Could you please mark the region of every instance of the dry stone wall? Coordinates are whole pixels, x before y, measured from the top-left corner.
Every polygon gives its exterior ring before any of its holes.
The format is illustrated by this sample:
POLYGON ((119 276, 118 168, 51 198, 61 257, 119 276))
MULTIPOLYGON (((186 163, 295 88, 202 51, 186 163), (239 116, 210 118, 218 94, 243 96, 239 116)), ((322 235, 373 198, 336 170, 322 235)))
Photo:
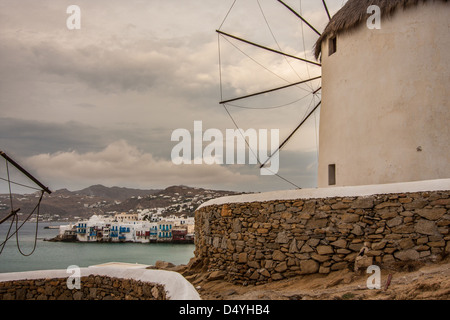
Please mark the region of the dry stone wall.
POLYGON ((91 275, 86 277, 81 277, 81 288, 69 290, 67 286, 67 278, 44 279, 30 280, 23 280, 0 282, 0 300, 166 300, 166 292, 163 286, 159 284, 144 282, 128 279, 122 279, 91 275))
POLYGON ((381 266, 400 261, 438 260, 450 252, 450 191, 376 195, 361 197, 342 197, 239 203, 205 206, 196 211, 195 220, 196 245, 195 256, 205 264, 214 278, 224 278, 230 282, 246 284, 258 284, 299 275, 318 273, 325 274, 346 268, 354 269, 363 268, 373 264, 381 266))

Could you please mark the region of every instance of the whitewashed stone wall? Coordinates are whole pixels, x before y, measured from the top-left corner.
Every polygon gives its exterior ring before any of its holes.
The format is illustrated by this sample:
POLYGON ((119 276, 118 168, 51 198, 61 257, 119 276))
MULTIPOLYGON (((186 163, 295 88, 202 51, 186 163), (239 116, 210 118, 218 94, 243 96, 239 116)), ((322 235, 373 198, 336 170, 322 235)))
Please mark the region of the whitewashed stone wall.
POLYGON ((297 275, 317 273, 325 274, 346 268, 364 267, 373 264, 381 265, 393 263, 397 261, 433 261, 441 259, 443 255, 450 252, 450 191, 385 194, 360 197, 341 197, 220 204, 201 207, 195 214, 196 223, 195 256, 217 277, 222 277, 231 282, 239 283, 256 284, 292 277, 297 275))

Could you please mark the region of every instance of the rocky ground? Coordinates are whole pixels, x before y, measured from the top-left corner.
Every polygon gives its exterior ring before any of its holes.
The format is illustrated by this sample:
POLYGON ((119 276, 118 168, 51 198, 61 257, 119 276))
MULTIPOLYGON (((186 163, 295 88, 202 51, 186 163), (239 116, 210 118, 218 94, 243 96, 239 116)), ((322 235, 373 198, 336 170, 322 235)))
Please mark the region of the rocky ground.
POLYGON ((276 281, 257 286, 251 285, 245 286, 232 284, 221 279, 218 273, 205 272, 194 258, 188 265, 175 266, 165 263, 159 263, 155 267, 179 272, 194 285, 204 300, 450 300, 450 257, 447 258, 438 263, 428 264, 411 262, 393 265, 388 268, 381 268, 381 289, 368 289, 366 283, 370 275, 365 273, 358 274, 348 269, 338 271, 325 275, 315 274, 276 281))

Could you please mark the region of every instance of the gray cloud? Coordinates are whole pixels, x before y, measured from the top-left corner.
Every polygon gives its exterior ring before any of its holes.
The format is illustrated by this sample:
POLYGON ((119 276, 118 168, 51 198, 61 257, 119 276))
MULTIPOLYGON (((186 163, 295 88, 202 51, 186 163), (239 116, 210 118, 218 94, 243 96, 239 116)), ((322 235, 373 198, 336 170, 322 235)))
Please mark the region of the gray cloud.
MULTIPOLYGON (((70 32, 65 25, 67 3, 51 1, 3 0, 0 4, 0 117, 0 149, 8 151, 59 186, 85 186, 89 183, 125 183, 129 186, 147 186, 145 177, 154 178, 154 183, 163 184, 163 176, 167 177, 167 183, 184 183, 188 185, 250 189, 268 190, 290 188, 289 184, 276 177, 261 177, 258 170, 250 166, 197 167, 173 168, 170 162, 171 132, 179 127, 192 131, 193 120, 203 120, 204 128, 235 128, 226 111, 218 104, 220 97, 217 36, 215 32, 234 0, 209 2, 194 0, 177 1, 169 0, 98 1, 80 0, 76 2, 82 9, 82 29, 70 32), (109 151, 122 149, 125 157, 121 170, 105 157, 109 151), (67 159, 67 171, 63 170, 61 159, 67 159), (154 168, 145 165, 145 161, 151 163, 154 168)), ((281 153, 280 174, 302 187, 315 186, 316 136, 317 129, 311 121, 281 153)), ((239 52, 223 52, 222 56, 224 92, 230 96, 246 93, 284 83, 260 67, 247 59, 239 52)), ((301 42, 302 32, 299 21, 276 2, 259 0, 282 47, 290 52, 309 55, 316 37, 305 27, 303 31, 306 53, 301 42)), ((301 119, 311 99, 306 99, 290 107, 268 111, 257 111, 231 108, 230 112, 241 128, 280 128, 280 138, 286 137, 301 119)), ((224 25, 226 31, 245 35, 274 47, 274 42, 259 10, 244 10, 250 1, 239 1, 224 25)), ((283 58, 264 56, 252 50, 246 52, 272 70, 292 80, 297 78, 283 58)), ((299 99, 303 91, 281 91, 278 96, 264 97, 241 103, 257 107, 281 104, 299 99)), ((302 1, 304 12, 318 28, 325 17, 320 1, 302 1)), ((342 0, 331 0, 327 2, 333 11, 340 7, 342 0)), ((307 71, 302 64, 293 66, 306 79, 307 71)), ((287 1, 298 10, 299 1, 287 1)))
POLYGON ((59 152, 52 154, 39 154, 25 159, 25 164, 40 176, 48 181, 52 181, 54 188, 67 187, 71 189, 98 183, 110 186, 114 185, 145 188, 159 188, 177 184, 235 189, 236 185, 249 183, 257 181, 256 175, 247 175, 232 171, 229 167, 221 166, 197 165, 184 165, 176 166, 169 160, 157 159, 150 154, 144 152, 122 140, 110 144, 105 148, 97 152, 80 153, 75 151, 69 152, 59 152))
POLYGON ((143 91, 150 89, 157 84, 164 84, 176 70, 168 54, 154 51, 157 45, 147 51, 136 51, 132 53, 127 52, 126 48, 108 49, 112 46, 98 46, 91 45, 87 47, 77 49, 56 47, 51 43, 41 43, 32 49, 34 61, 42 73, 57 75, 67 81, 75 80, 83 83, 90 88, 106 93, 115 93, 128 90, 143 91), (97 59, 92 59, 91 53, 95 52, 97 59))
POLYGON ((166 128, 137 128, 126 124, 112 128, 108 127, 96 127, 78 122, 74 121, 63 123, 23 120, 11 118, 0 118, 0 144, 5 152, 8 151, 19 157, 28 157, 38 154, 49 154, 56 153, 60 151, 67 152, 75 151, 81 153, 92 152, 103 148, 116 140, 132 141, 134 145, 147 152, 152 152, 155 157, 169 159, 171 150, 170 141, 171 131, 166 128))

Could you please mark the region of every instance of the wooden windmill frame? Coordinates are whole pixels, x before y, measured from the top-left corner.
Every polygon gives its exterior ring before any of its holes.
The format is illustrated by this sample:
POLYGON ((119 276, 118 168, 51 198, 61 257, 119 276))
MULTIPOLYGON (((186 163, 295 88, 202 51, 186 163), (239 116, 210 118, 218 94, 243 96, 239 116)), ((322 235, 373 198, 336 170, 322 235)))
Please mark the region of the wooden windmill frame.
MULTIPOLYGON (((222 26, 233 8, 236 2, 235 0, 232 5, 220 27, 216 31, 218 35, 219 47, 219 58, 220 78, 222 78, 221 72, 220 51, 220 37, 223 37, 236 40, 259 49, 263 50, 289 58, 295 59, 303 62, 311 66, 320 67, 322 66, 320 62, 310 60, 303 58, 272 48, 268 47, 221 30, 222 26)), ((229 103, 270 93, 321 79, 321 75, 286 85, 237 97, 228 99, 223 99, 221 87, 221 101, 218 103, 223 106, 228 115, 237 128, 237 124, 226 107, 229 103)), ((297 126, 290 133, 279 146, 264 162, 258 161, 260 168, 264 168, 270 160, 276 154, 287 144, 296 133, 319 108, 322 102, 320 98, 318 103, 314 105, 311 111, 307 113, 297 126)), ((296 11, 282 0, 277 0, 277 2, 284 7, 298 18, 305 24, 320 38, 322 34, 301 14, 296 11)), ((329 21, 332 19, 326 1, 322 0, 322 4, 329 21)), ((278 174, 274 174, 299 189, 299 186, 278 174)), ((314 96, 321 91, 322 87, 319 88, 311 92, 314 96)), ((250 148, 250 147, 247 142, 247 147, 250 148)), ((254 153, 251 149, 250 151, 254 153)))

